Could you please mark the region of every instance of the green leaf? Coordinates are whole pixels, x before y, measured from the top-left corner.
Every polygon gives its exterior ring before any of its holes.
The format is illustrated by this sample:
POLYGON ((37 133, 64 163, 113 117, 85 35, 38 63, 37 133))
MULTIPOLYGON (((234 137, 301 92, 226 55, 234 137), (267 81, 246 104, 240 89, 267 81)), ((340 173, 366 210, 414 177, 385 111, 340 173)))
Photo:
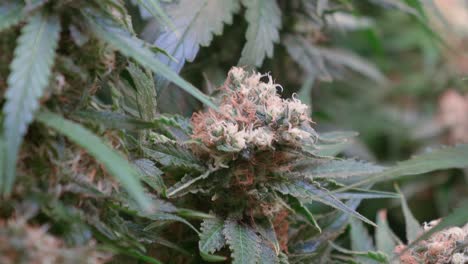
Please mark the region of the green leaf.
POLYGON ((400 252, 400 255, 405 253, 409 249, 415 246, 420 242, 427 239, 435 233, 443 230, 450 227, 466 224, 468 217, 468 203, 464 203, 462 207, 457 208, 449 215, 445 217, 435 226, 428 230, 423 234, 409 244, 407 248, 402 252, 400 252))
POLYGON ((404 216, 405 220, 406 236, 408 243, 415 240, 415 239, 423 233, 423 230, 421 226, 417 220, 416 220, 411 211, 404 196, 401 192, 397 185, 395 185, 396 190, 397 190, 401 197, 401 202, 404 216))
POLYGON ((391 199, 400 198, 400 195, 396 194, 396 193, 380 191, 373 190, 359 189, 354 189, 347 192, 339 193, 334 193, 335 196, 340 199, 384 199, 389 198, 391 199))
POLYGON ((392 256, 395 248, 397 244, 395 238, 396 237, 391 230, 388 224, 387 217, 387 212, 383 210, 378 212, 376 223, 377 225, 375 232, 375 241, 377 250, 385 253, 389 256, 392 256))
POLYGON ((342 202, 337 198, 331 194, 328 190, 317 187, 302 180, 295 180, 290 182, 274 183, 271 184, 271 187, 276 190, 283 194, 289 195, 293 196, 306 203, 307 202, 317 201, 334 208, 349 214, 371 225, 375 226, 375 224, 371 221, 354 210, 342 202))
POLYGON ((205 171, 205 169, 198 160, 185 146, 180 144, 176 142, 168 141, 170 142, 157 142, 154 144, 152 149, 144 147, 142 148, 144 153, 151 158, 161 164, 164 168, 168 168, 183 169, 184 171, 197 172, 201 172, 205 171))
POLYGON ((370 0, 370 2, 381 6, 385 8, 390 8, 399 10, 417 16, 418 14, 417 10, 408 5, 404 1, 400 0, 370 0))
POLYGON ((96 124, 101 125, 107 128, 112 129, 138 130, 154 128, 158 126, 151 122, 149 122, 139 119, 127 116, 127 115, 115 112, 86 111, 80 111, 73 114, 73 117, 83 120, 89 121, 96 124))
POLYGON ((303 203, 296 198, 292 196, 291 197, 291 205, 295 212, 300 214, 305 217, 309 224, 313 226, 321 233, 322 231, 314 216, 307 207, 303 205, 303 203))
POLYGON ((384 253, 376 251, 358 251, 348 250, 335 244, 332 242, 328 243, 336 250, 342 253, 347 254, 353 255, 359 257, 359 262, 357 263, 375 263, 375 261, 378 263, 389 263, 389 259, 388 258, 384 253), (369 260, 370 262, 367 261, 363 262, 363 260, 369 260))
POLYGON ((154 162, 150 160, 146 159, 139 159, 132 162, 140 169, 142 175, 141 180, 147 184, 152 188, 158 193, 163 195, 164 197, 166 194, 166 187, 162 178, 162 176, 163 172, 155 166, 154 162))
POLYGON ((84 13, 90 28, 96 37, 108 43, 125 55, 132 58, 143 66, 152 70, 153 72, 162 76, 173 82, 206 105, 211 107, 217 109, 213 102, 205 95, 192 85, 183 79, 175 72, 161 62, 150 49, 146 47, 146 43, 140 39, 134 36, 110 19, 101 17, 92 12, 90 9, 86 9, 84 13))
POLYGON ((149 72, 145 72, 139 67, 132 63, 130 63, 127 70, 130 74, 134 84, 137 92, 136 95, 137 104, 140 115, 140 119, 141 118, 146 121, 152 121, 156 117, 157 113, 157 98, 156 89, 154 84, 154 80, 152 76, 149 72))
POLYGON ((174 197, 183 191, 184 191, 197 182, 206 178, 211 175, 212 172, 213 171, 209 170, 204 173, 194 178, 190 177, 185 177, 180 181, 173 186, 168 189, 167 193, 167 197, 174 197))
MULTIPOLYGON (((351 247, 353 251, 362 251, 360 252, 374 251, 373 241, 368 231, 365 227, 362 222, 352 217, 350 220, 351 229, 350 231, 351 247)), ((358 257, 358 260, 363 263, 374 263, 374 261, 370 260, 360 257, 358 257)))
POLYGON ((357 187, 362 185, 384 181, 393 180, 403 176, 408 176, 426 173, 437 170, 456 168, 463 168, 468 167, 468 145, 464 144, 453 147, 445 147, 428 153, 422 154, 406 161, 401 162, 394 166, 389 168, 366 179, 339 189, 332 191, 335 192, 340 192, 357 187))
POLYGON ((48 16, 38 13, 30 18, 26 26, 23 27, 21 34, 17 42, 13 61, 10 66, 11 72, 7 81, 8 87, 5 95, 6 101, 3 108, 4 119, 3 128, 3 135, 5 138, 5 170, 2 174, 5 178, 0 191, 7 195, 11 192, 16 172, 16 168, 17 156, 24 136, 27 131, 28 125, 32 122, 34 114, 39 106, 39 100, 43 94, 48 84, 55 55, 55 50, 58 44, 60 29, 60 23, 57 16, 48 16))
POLYGON ((225 220, 225 226, 223 232, 225 236, 227 242, 232 252, 231 256, 233 260, 232 263, 235 264, 256 264, 259 259, 260 247, 260 239, 252 228, 243 224, 239 223, 235 220, 225 220))
POLYGON ((12 26, 16 25, 17 24, 23 19, 23 15, 22 11, 23 7, 18 1, 7 1, 5 2, 0 4, 0 32, 7 29, 12 26))
POLYGON ((269 241, 263 238, 261 238, 259 255, 259 259, 258 263, 280 264, 280 261, 272 243, 269 241))
POLYGON ((195 233, 200 234, 198 230, 189 222, 183 218, 174 214, 166 213, 159 212, 157 213, 146 214, 142 216, 144 216, 152 220, 157 221, 147 226, 144 230, 147 231, 155 228, 159 226, 161 221, 173 221, 180 222, 186 225, 192 229, 195 233))
POLYGON ((139 175, 136 169, 130 163, 114 150, 105 144, 102 140, 85 128, 56 114, 48 112, 40 112, 37 116, 38 121, 66 136, 73 142, 87 150, 89 154, 93 156, 98 161, 103 164, 112 176, 114 176, 142 208, 146 209, 150 209, 152 206, 149 200, 144 194, 144 190, 138 180, 139 179, 139 175))
MULTIPOLYGON (((239 10, 239 4, 238 0, 181 0, 174 4, 168 6, 167 12, 172 19, 172 21, 176 28, 176 31, 171 30, 170 28, 160 34, 155 41, 155 45, 165 50, 174 57, 178 61, 173 61, 166 56, 158 55, 158 59, 164 64, 167 65, 176 72, 180 71, 186 61, 192 62, 195 58, 199 50, 200 45, 205 47, 209 45, 213 39, 213 35, 221 35, 224 23, 231 24, 233 20, 233 14, 239 10)), ((177 85, 181 85, 175 82, 177 85)))
POLYGON ((383 167, 370 163, 354 160, 353 159, 341 160, 336 159, 325 162, 317 166, 312 166, 301 171, 301 173, 307 173, 308 177, 315 178, 347 178, 355 176, 363 176, 377 173, 382 171, 383 167))
POLYGON ((302 36, 288 35, 283 39, 283 43, 291 57, 307 72, 310 74, 314 74, 319 79, 325 81, 331 81, 335 78, 342 76, 336 74, 338 74, 344 70, 349 69, 359 73, 379 83, 386 83, 387 80, 383 74, 371 63, 356 55, 344 50, 324 48, 312 45, 312 44, 302 36))
POLYGON ((160 1, 158 0, 137 0, 138 4, 147 10, 153 17, 172 29, 174 31, 175 27, 170 19, 162 7, 160 1))
MULTIPOLYGON (((223 233, 224 223, 221 219, 215 218, 210 219, 206 219, 202 222, 201 227, 200 239, 199 244, 199 249, 201 253, 202 258, 209 261, 213 255, 210 254, 220 250, 224 246, 226 242, 223 233), (208 260, 204 258, 208 256, 208 260)), ((225 260, 227 258, 220 256, 214 256, 217 257, 221 257, 225 260)))
POLYGON ((243 49, 238 65, 243 66, 250 65, 260 67, 263 63, 265 56, 270 58, 273 56, 274 44, 275 43, 279 42, 279 30, 281 27, 281 11, 276 2, 276 0, 243 0, 242 3, 247 8, 245 17, 249 24, 246 34, 247 41, 243 49))

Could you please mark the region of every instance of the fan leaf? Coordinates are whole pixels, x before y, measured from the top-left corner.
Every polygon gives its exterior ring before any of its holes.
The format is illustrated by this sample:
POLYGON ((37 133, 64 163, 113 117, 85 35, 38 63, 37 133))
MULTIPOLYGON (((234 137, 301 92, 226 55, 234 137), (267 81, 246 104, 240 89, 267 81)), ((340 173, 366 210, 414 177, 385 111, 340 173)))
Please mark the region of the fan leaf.
POLYGON ((270 58, 273 56, 274 44, 275 43, 279 42, 279 30, 281 27, 281 11, 275 0, 243 0, 242 3, 247 9, 245 17, 249 25, 247 29, 246 36, 247 41, 242 51, 242 54, 238 64, 242 66, 250 65, 260 67, 264 60, 265 56, 270 58))
POLYGON ((182 0, 177 3, 169 6, 167 12, 172 21, 175 26, 175 31, 168 28, 156 38, 155 45, 165 50, 174 57, 176 61, 170 59, 169 57, 162 55, 157 56, 160 61, 171 68, 176 72, 180 72, 186 61, 192 62, 195 58, 201 46, 208 46, 211 42, 214 35, 218 35, 222 33, 224 23, 231 24, 233 20, 233 14, 239 10, 239 4, 238 0, 182 0))
MULTIPOLYGON (((201 227, 200 239, 199 244, 199 248, 200 252, 202 252, 201 256, 206 260, 204 256, 214 256, 210 254, 220 250, 224 246, 226 242, 223 233, 224 223, 221 219, 215 218, 206 219, 202 222, 201 227)), ((208 261, 212 258, 208 258, 207 262, 208 261)))
POLYGON ((151 209, 151 204, 149 200, 144 194, 144 190, 138 180, 140 176, 136 168, 120 155, 104 143, 101 139, 85 128, 56 114, 48 112, 40 112, 37 116, 38 121, 66 136, 68 138, 73 142, 87 150, 89 154, 101 163, 102 163, 112 176, 114 176, 142 208, 147 209, 151 209))
POLYGON ((289 195, 293 196, 297 198, 301 201, 306 203, 308 202, 317 201, 334 208, 349 214, 371 225, 375 226, 375 224, 371 221, 354 210, 342 202, 328 191, 325 189, 320 188, 301 180, 294 180, 296 181, 288 182, 277 183, 271 184, 272 188, 283 194, 289 195))
POLYGON ((58 44, 60 29, 60 23, 58 17, 45 15, 38 13, 30 18, 26 26, 23 27, 21 34, 17 42, 13 61, 10 66, 11 72, 7 80, 8 88, 5 94, 6 101, 3 108, 4 119, 3 128, 3 134, 5 138, 5 162, 4 181, 2 185, 3 193, 8 195, 11 191, 16 173, 16 168, 17 156, 24 136, 30 123, 32 122, 34 114, 39 106, 39 100, 43 94, 48 84, 55 55, 55 50, 58 44))
POLYGON ((157 59, 155 54, 149 49, 144 41, 130 34, 129 32, 122 28, 115 22, 110 19, 103 18, 93 13, 91 10, 87 9, 84 13, 90 28, 96 37, 110 44, 124 55, 132 58, 143 66, 149 68, 155 73, 160 75, 176 84, 190 94, 208 106, 216 109, 216 107, 210 99, 191 84, 184 80, 175 72, 159 60, 157 59))
POLYGON ((23 18, 23 16, 22 11, 23 7, 20 3, 16 2, 7 1, 7 2, 0 4, 0 32, 9 28, 10 27, 15 25, 19 23, 23 18))
POLYGON ((223 232, 225 236, 227 242, 232 252, 231 256, 233 260, 232 263, 235 264, 256 264, 259 259, 260 247, 260 239, 252 228, 238 222, 234 220, 225 220, 225 226, 223 232))

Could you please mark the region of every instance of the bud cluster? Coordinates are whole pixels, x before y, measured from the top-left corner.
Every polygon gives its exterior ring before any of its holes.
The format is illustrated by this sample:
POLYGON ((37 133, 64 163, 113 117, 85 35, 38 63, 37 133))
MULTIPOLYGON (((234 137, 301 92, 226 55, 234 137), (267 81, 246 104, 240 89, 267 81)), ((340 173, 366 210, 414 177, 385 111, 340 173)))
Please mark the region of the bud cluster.
POLYGON ((283 99, 278 95, 277 90, 280 86, 273 83, 271 76, 248 72, 241 68, 234 67, 229 71, 227 81, 220 89, 221 94, 218 111, 211 109, 204 112, 195 113, 192 118, 193 132, 193 138, 202 142, 205 150, 213 156, 229 153, 238 153, 246 149, 255 151, 274 150, 276 146, 282 145, 293 146, 299 146, 305 142, 314 143, 317 135, 310 125, 311 121, 308 115, 308 106, 295 98, 283 99), (268 82, 261 81, 262 77, 268 77, 268 82))

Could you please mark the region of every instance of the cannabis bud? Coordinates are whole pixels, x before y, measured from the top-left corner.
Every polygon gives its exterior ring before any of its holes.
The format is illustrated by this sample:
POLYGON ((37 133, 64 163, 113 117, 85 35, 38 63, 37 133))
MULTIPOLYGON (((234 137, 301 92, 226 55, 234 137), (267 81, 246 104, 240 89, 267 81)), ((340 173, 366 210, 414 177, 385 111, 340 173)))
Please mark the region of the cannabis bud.
POLYGON ((308 107, 296 98, 288 99, 282 99, 277 92, 279 85, 273 83, 271 76, 248 72, 241 68, 234 67, 230 70, 227 80, 220 89, 219 111, 211 109, 204 112, 195 113, 192 118, 193 132, 193 139, 198 140, 204 146, 198 146, 196 151, 208 154, 218 161, 223 161, 222 157, 228 154, 235 154, 246 150, 254 152, 258 150, 262 151, 270 149, 274 150, 276 145, 284 145, 295 147, 304 143, 313 144, 317 136, 315 132, 310 125, 312 122, 308 116, 308 107), (262 77, 268 78, 267 82, 261 81, 262 77))

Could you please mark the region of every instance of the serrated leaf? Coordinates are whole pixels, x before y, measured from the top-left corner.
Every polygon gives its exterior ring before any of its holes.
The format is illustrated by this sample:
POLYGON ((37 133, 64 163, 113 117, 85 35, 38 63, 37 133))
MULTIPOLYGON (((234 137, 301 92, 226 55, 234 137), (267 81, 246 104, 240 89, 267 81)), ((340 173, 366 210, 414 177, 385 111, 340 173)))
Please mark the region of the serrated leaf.
POLYGON ((140 169, 142 175, 141 180, 147 184, 152 188, 158 193, 163 195, 164 197, 166 194, 166 187, 162 178, 162 176, 163 172, 155 166, 154 162, 150 160, 146 159, 139 159, 132 162, 140 169))
POLYGON ((153 149, 143 147, 143 152, 149 157, 161 164, 165 168, 171 168, 182 169, 185 171, 198 172, 202 172, 206 170, 200 163, 197 159, 187 148, 182 145, 180 145, 176 142, 159 142, 153 145, 153 149))
POLYGON ((225 224, 223 232, 225 236, 227 242, 232 252, 231 255, 233 264, 256 264, 259 259, 260 247, 260 239, 252 228, 243 224, 239 223, 235 220, 230 219, 225 221, 225 224))
POLYGON ((243 0, 242 3, 247 8, 245 17, 249 25, 247 29, 246 36, 247 41, 243 49, 238 65, 243 66, 251 65, 253 66, 260 67, 263 63, 265 56, 271 58, 273 55, 274 46, 273 45, 279 41, 279 30, 281 27, 281 11, 276 2, 276 0, 243 0))
POLYGON ((153 213, 143 215, 149 219, 157 221, 147 226, 144 230, 146 231, 150 230, 159 226, 161 221, 173 221, 180 222, 188 226, 189 227, 198 234, 200 234, 198 230, 189 222, 183 218, 179 216, 173 214, 167 213, 153 213))
POLYGON ((137 170, 125 159, 111 148, 106 145, 102 140, 85 128, 80 125, 65 119, 58 115, 48 112, 40 112, 37 116, 37 120, 49 127, 63 134, 73 142, 87 150, 90 155, 105 166, 109 173, 117 179, 120 183, 142 208, 147 209, 151 208, 152 206, 149 200, 144 194, 144 190, 138 180, 139 176, 137 170))
POLYGON ((343 50, 324 48, 313 45, 302 36, 288 35, 283 39, 283 43, 291 57, 307 72, 315 75, 319 79, 325 81, 331 81, 335 78, 340 77, 343 71, 349 69, 359 73, 379 83, 386 83, 387 81, 385 77, 375 66, 356 55, 343 50))
POLYGON ((468 144, 451 147, 446 147, 416 156, 406 161, 401 162, 396 165, 391 167, 364 180, 333 191, 334 192, 340 192, 357 187, 362 185, 384 181, 393 180, 401 177, 426 173, 437 170, 453 168, 463 168, 468 167, 468 159, 465 158, 468 156, 468 144))
POLYGON ((354 210, 342 202, 328 191, 319 187, 317 187, 302 180, 294 180, 289 182, 273 183, 271 185, 272 188, 280 192, 280 193, 293 196, 306 203, 307 202, 317 201, 334 208, 349 214, 371 225, 375 226, 375 224, 371 221, 354 210))
POLYGON ((12 26, 16 25, 18 23, 23 19, 23 15, 22 12, 23 6, 17 1, 7 1, 5 2, 0 4, 0 32, 7 29, 12 26))
POLYGON ((217 109, 213 102, 204 94, 192 85, 183 79, 175 72, 156 58, 156 55, 147 47, 145 42, 131 34, 110 19, 101 17, 89 9, 85 9, 84 13, 90 28, 96 37, 108 43, 123 54, 134 59, 136 61, 141 65, 150 69, 155 73, 160 75, 172 82, 176 84, 190 94, 208 106, 217 109))
POLYGON ((134 64, 130 63, 127 67, 127 71, 129 72, 135 86, 137 93, 136 98, 138 109, 140 114, 140 118, 146 121, 151 121, 156 117, 157 113, 157 98, 156 91, 152 75, 147 72, 145 72, 134 64))
POLYGON ((199 245, 199 250, 206 253, 210 254, 215 252, 221 249, 225 244, 225 239, 223 233, 224 223, 225 222, 218 218, 213 218, 209 219, 205 219, 201 224, 201 229, 199 245))
POLYGON ((423 233, 423 230, 421 226, 417 220, 416 220, 411 211, 404 196, 401 192, 397 185, 395 185, 395 187, 399 194, 400 194, 402 207, 403 212, 405 221, 406 236, 408 243, 415 240, 415 239, 423 233))
POLYGON ((272 223, 270 219, 266 219, 263 221, 256 221, 255 225, 255 229, 256 231, 261 237, 264 240, 272 246, 276 253, 277 253, 281 252, 280 245, 277 239, 276 232, 272 223))
POLYGON ((259 258, 259 262, 257 263, 279 264, 280 262, 278 255, 277 255, 271 242, 270 242, 265 239, 261 238, 260 247, 259 258))
POLYGON ((394 250, 397 244, 395 240, 395 236, 388 225, 386 211, 383 210, 378 212, 376 221, 377 227, 375 231, 375 243, 378 251, 385 252, 388 256, 392 256, 394 250))
POLYGON ((10 66, 11 71, 7 81, 8 87, 5 95, 6 101, 3 108, 4 119, 3 126, 3 134, 6 143, 5 150, 7 154, 5 156, 5 170, 2 174, 4 178, 3 186, 1 186, 0 192, 8 195, 11 191, 16 173, 16 168, 17 156, 24 136, 30 123, 33 119, 34 114, 39 106, 39 100, 43 94, 48 84, 55 55, 55 50, 58 44, 60 29, 60 22, 57 16, 48 16, 38 13, 29 19, 27 25, 23 27, 21 34, 17 42, 13 61, 10 66))
POLYGON ((169 6, 167 12, 173 23, 175 25, 176 31, 168 29, 158 36, 155 42, 155 45, 165 50, 174 57, 178 61, 172 61, 166 56, 158 55, 158 59, 164 64, 167 65, 176 72, 180 71, 186 61, 192 62, 195 58, 199 50, 200 46, 208 46, 211 42, 214 35, 218 35, 222 33, 224 23, 232 24, 233 14, 239 10, 239 4, 238 0, 182 0, 177 3, 169 6))

